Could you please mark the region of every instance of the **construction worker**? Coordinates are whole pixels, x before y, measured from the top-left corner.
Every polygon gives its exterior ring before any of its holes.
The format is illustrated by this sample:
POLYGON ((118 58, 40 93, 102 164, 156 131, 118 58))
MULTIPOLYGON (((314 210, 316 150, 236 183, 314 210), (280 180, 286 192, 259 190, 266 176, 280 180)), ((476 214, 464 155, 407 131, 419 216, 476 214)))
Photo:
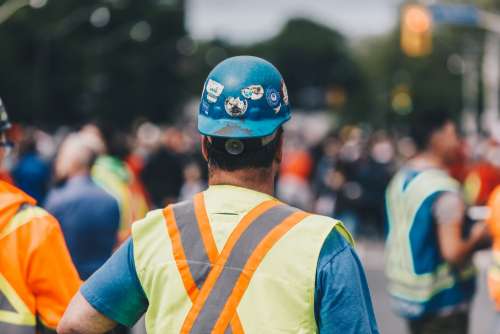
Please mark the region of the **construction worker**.
MULTIPOLYGON (((0 333, 4 334, 47 333, 55 330, 59 321, 71 298, 80 286, 80 280, 71 260, 58 222, 44 210, 36 206, 36 201, 25 193, 4 181, 0 181, 0 333)), ((10 125, 5 109, 0 100, 0 161, 6 156, 12 145, 6 138, 6 131, 10 125)))
POLYGON ((275 180, 281 158, 283 125, 291 116, 286 86, 278 70, 267 61, 255 57, 241 56, 227 59, 213 69, 205 83, 198 118, 198 128, 202 135, 202 150, 209 167, 209 188, 192 199, 151 212, 142 220, 132 225, 132 237, 86 283, 73 300, 58 328, 58 333, 104 333, 119 323, 131 326, 145 311, 147 333, 378 333, 368 288, 362 267, 352 247, 351 237, 340 222, 326 217, 309 214, 280 202, 273 197, 275 180))
POLYGON ((445 112, 438 111, 420 113, 413 121, 412 135, 419 150, 418 154, 405 165, 393 178, 387 189, 386 198, 386 211, 388 222, 388 232, 386 244, 386 273, 388 280, 388 288, 393 300, 395 311, 407 320, 411 333, 418 334, 425 333, 454 334, 467 333, 469 308, 475 289, 475 278, 476 272, 471 262, 471 256, 476 248, 488 234, 484 224, 474 225, 466 234, 464 200, 460 190, 460 184, 449 176, 446 167, 456 159, 460 143, 454 124, 445 112))

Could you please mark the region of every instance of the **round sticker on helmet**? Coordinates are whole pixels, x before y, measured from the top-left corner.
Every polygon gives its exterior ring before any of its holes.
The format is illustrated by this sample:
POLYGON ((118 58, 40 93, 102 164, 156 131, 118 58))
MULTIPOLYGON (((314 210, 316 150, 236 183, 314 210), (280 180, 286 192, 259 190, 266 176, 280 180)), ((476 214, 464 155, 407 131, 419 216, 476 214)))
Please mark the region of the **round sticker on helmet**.
POLYGON ((266 99, 268 103, 272 108, 276 108, 280 103, 281 97, 279 93, 276 89, 272 88, 269 88, 266 93, 266 99))
POLYGON ((242 94, 246 99, 257 100, 261 99, 264 95, 264 90, 262 86, 260 85, 252 85, 242 89, 241 92, 242 94))
POLYGON ((228 97, 225 101, 225 109, 227 113, 231 116, 235 117, 244 115, 247 110, 248 106, 248 104, 247 100, 242 100, 238 97, 228 97))

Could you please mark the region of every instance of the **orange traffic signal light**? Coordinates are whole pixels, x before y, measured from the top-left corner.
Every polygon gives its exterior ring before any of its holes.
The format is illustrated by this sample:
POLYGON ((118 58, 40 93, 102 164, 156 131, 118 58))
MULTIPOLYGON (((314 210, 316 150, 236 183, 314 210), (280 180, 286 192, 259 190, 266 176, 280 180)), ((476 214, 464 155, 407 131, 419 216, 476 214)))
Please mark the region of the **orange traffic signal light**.
POLYGON ((405 54, 411 57, 421 57, 430 54, 432 50, 432 18, 430 13, 427 8, 421 5, 413 4, 405 6, 402 11, 401 28, 401 48, 405 54))

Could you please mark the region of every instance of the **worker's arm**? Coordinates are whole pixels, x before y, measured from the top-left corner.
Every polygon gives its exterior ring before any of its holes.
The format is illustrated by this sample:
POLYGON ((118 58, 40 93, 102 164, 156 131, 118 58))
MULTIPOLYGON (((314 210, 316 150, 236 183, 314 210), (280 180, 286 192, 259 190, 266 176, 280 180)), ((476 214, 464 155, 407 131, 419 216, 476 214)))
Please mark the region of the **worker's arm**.
POLYGON ((469 259, 477 246, 484 240, 487 235, 487 228, 485 224, 481 223, 476 223, 471 230, 470 234, 467 238, 463 238, 463 228, 465 213, 465 205, 463 200, 458 194, 450 192, 446 192, 439 196, 434 205, 433 210, 434 217, 437 224, 438 241, 441 254, 445 261, 453 265, 460 265, 469 259))
POLYGON ((113 329, 117 324, 116 322, 108 318, 100 313, 90 305, 79 291, 72 300, 57 329, 57 334, 100 334, 105 333, 113 329))
POLYGON ((315 307, 316 320, 319 333, 338 334, 379 334, 371 300, 370 293, 362 266, 353 248, 341 234, 335 229, 330 233, 323 246, 319 258, 316 276, 315 307))
POLYGON ((57 221, 51 215, 38 217, 30 224, 29 237, 32 243, 28 248, 30 251, 28 277, 28 284, 35 297, 36 311, 40 326, 54 331, 72 297, 77 291, 81 283, 80 279, 71 259, 64 240, 62 232, 57 221))
POLYGON ((133 258, 133 244, 129 238, 102 267, 87 280, 73 300, 64 315, 58 328, 58 334, 100 334, 109 331, 119 323, 126 326, 132 327, 147 309, 148 303, 137 276, 133 258))

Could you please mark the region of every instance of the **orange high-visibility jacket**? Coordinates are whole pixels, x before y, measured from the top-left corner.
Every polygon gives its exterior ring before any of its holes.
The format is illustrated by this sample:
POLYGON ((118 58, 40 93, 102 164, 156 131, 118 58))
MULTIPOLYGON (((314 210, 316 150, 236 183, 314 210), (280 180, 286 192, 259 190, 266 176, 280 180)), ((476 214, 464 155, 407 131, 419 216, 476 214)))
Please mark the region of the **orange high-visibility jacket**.
POLYGON ((55 329, 73 295, 77 292, 81 282, 68 251, 59 225, 55 218, 42 209, 35 206, 36 201, 15 187, 0 180, 0 333, 24 334, 41 332, 45 329, 55 329))

